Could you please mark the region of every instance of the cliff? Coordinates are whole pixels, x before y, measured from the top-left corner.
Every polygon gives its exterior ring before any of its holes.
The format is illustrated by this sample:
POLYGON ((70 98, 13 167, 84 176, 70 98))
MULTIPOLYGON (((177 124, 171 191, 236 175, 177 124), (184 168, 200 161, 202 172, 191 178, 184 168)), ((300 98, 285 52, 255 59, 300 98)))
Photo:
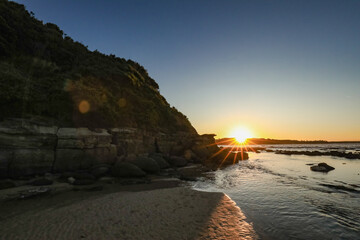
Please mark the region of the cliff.
POLYGON ((172 107, 160 93, 158 84, 148 74, 146 69, 135 61, 127 60, 111 55, 106 55, 96 51, 89 51, 87 47, 68 36, 56 25, 52 23, 44 23, 34 17, 33 13, 28 12, 23 5, 4 0, 0 0, 0 113, 0 121, 10 117, 45 120, 55 125, 65 127, 85 127, 94 128, 129 127, 170 133, 180 131, 192 133, 196 133, 186 116, 172 107))
POLYGON ((116 177, 141 177, 147 174, 159 173, 161 169, 171 168, 180 175, 187 171, 191 175, 183 178, 193 179, 198 170, 177 170, 187 165, 198 164, 215 169, 236 163, 240 160, 247 159, 247 153, 238 154, 217 147, 213 135, 205 135, 199 136, 187 118, 168 103, 160 93, 158 84, 148 74, 144 67, 133 61, 89 50, 83 44, 74 41, 54 24, 50 23, 44 24, 27 11, 23 5, 8 1, 0 0, 0 178, 27 178, 37 176, 55 176, 60 179, 64 178, 72 184, 83 184, 105 175, 116 177), (83 179, 85 174, 89 179, 83 179))

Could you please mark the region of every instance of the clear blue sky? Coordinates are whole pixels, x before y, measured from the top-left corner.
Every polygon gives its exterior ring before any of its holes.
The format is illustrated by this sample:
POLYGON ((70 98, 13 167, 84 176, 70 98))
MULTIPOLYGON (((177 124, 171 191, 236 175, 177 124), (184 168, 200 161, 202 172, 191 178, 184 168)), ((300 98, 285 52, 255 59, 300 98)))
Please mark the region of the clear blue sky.
POLYGON ((216 133, 220 137, 231 135, 231 129, 239 125, 249 127, 257 137, 303 139, 360 140, 360 1, 355 0, 339 1, 326 0, 322 1, 244 1, 182 0, 178 1, 164 0, 95 1, 65 0, 60 1, 26 0, 18 0, 40 20, 57 24, 65 33, 93 50, 97 49, 101 52, 135 60, 144 66, 160 86, 160 91, 170 103, 187 115, 199 133, 216 133))

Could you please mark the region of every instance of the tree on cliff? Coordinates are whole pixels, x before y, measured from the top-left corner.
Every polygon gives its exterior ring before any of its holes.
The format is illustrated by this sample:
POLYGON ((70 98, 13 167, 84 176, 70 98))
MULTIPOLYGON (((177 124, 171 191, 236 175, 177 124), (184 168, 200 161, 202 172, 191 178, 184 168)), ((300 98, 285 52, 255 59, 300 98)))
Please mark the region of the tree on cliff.
POLYGON ((161 130, 169 132, 179 131, 196 132, 186 117, 170 105, 159 92, 159 86, 148 74, 147 70, 137 62, 112 55, 106 55, 96 51, 89 51, 87 47, 68 36, 56 25, 52 23, 44 24, 27 11, 23 5, 5 0, 0 0, 0 113, 0 120, 9 117, 28 117, 39 116, 54 119, 62 126, 106 127, 135 127, 154 130, 161 130))

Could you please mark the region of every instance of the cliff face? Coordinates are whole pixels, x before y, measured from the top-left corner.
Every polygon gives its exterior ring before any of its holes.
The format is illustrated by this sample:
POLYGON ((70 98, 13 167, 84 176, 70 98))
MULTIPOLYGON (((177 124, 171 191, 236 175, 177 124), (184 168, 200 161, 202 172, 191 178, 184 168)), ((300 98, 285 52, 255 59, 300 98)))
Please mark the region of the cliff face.
POLYGON ((0 121, 10 117, 34 119, 45 119, 60 127, 82 127, 97 128, 130 127, 146 130, 159 131, 170 133, 181 131, 191 133, 197 133, 185 116, 170 105, 160 93, 158 84, 150 77, 144 67, 131 60, 127 60, 111 55, 106 55, 97 51, 91 52, 82 44, 73 40, 62 31, 57 25, 50 23, 44 24, 25 10, 24 6, 16 3, 0 0, 0 113, 0 121))
MULTIPOLYGON (((170 155, 182 159, 184 165, 195 162, 201 162, 207 159, 212 154, 208 148, 213 148, 214 139, 212 135, 208 136, 182 132, 168 134, 133 128, 119 128, 103 129, 99 128, 92 130, 85 128, 66 128, 50 125, 43 125, 22 119, 9 119, 0 123, 0 179, 5 178, 17 178, 25 176, 29 176, 42 175, 46 173, 55 173, 81 171, 89 171, 97 167, 103 168, 104 167, 110 168, 117 162, 131 162, 131 157, 145 157, 155 154, 166 157, 171 162, 170 155)), ((176 162, 171 164, 176 166, 176 162)))

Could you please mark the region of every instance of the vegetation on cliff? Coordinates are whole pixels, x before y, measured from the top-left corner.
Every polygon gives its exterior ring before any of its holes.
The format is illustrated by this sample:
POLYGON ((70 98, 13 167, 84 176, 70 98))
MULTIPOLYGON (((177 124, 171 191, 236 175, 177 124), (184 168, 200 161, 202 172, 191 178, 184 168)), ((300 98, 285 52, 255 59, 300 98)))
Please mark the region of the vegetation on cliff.
POLYGON ((29 13, 23 5, 4 0, 0 0, 0 120, 9 117, 29 117, 40 116, 44 118, 56 120, 57 124, 61 126, 108 127, 134 127, 152 130, 196 132, 186 117, 169 104, 159 91, 159 86, 148 74, 145 68, 136 62, 111 55, 106 55, 96 51, 89 51, 87 47, 68 36, 56 25, 52 23, 44 23, 36 19, 33 13, 29 13))

